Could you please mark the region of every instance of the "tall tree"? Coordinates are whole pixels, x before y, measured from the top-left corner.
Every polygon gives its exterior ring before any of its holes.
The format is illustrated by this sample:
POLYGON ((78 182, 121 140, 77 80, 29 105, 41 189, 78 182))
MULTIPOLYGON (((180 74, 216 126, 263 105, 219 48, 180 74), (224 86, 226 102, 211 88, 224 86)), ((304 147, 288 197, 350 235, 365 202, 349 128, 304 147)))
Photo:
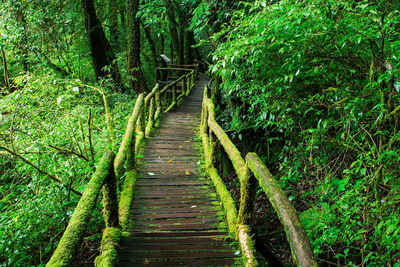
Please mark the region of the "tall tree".
POLYGON ((89 40, 92 59, 95 72, 97 78, 106 77, 110 75, 113 79, 116 86, 122 89, 121 84, 121 77, 119 71, 118 66, 115 60, 115 55, 111 47, 109 42, 106 37, 104 31, 96 13, 93 0, 82 0, 82 5, 84 10, 85 20, 85 24, 88 35, 89 40), (111 65, 111 68, 106 67, 111 65))
POLYGON ((118 25, 118 15, 119 11, 117 2, 114 0, 109 0, 108 5, 109 16, 110 26, 110 41, 114 49, 120 48, 119 47, 120 42, 120 33, 118 25))
POLYGON ((173 1, 169 0, 164 0, 164 3, 166 7, 166 16, 167 14, 169 28, 172 41, 172 44, 173 48, 178 56, 178 64, 184 64, 184 54, 182 50, 183 46, 180 42, 182 38, 179 37, 179 26, 176 20, 173 1))
POLYGON ((140 53, 141 49, 140 34, 140 20, 137 16, 138 11, 139 7, 139 0, 128 0, 128 15, 127 19, 128 27, 128 62, 129 78, 131 89, 138 92, 142 92, 147 90, 142 70, 141 69, 140 53))

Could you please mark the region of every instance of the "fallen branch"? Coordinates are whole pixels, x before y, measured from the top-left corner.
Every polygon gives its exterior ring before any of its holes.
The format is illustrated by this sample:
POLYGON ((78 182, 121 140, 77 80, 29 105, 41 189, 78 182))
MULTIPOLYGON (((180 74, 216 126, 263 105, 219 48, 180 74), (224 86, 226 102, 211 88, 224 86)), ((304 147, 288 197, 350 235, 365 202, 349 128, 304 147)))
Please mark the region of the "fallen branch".
POLYGON ((48 145, 48 147, 52 148, 62 153, 66 154, 75 155, 77 157, 82 159, 86 161, 90 161, 89 160, 85 155, 78 153, 73 150, 70 150, 65 148, 52 145, 48 145))
MULTIPOLYGON (((28 160, 18 153, 6 147, 2 146, 0 146, 0 149, 6 151, 12 155, 13 155, 19 158, 25 163, 31 166, 38 171, 38 172, 47 176, 51 179, 59 183, 64 184, 61 180, 54 176, 41 169, 37 166, 28 160)), ((82 193, 71 187, 71 191, 77 194, 77 195, 82 196, 82 193)))

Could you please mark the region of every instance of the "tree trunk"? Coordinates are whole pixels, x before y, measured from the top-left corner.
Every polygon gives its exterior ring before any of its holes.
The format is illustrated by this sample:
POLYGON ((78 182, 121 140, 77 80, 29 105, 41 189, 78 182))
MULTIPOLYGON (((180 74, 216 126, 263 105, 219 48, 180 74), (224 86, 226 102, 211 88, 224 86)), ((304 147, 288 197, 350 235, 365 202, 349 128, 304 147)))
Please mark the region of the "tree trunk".
POLYGON ((4 78, 5 86, 7 87, 8 93, 11 93, 11 87, 9 81, 7 60, 5 52, 3 46, 1 49, 1 53, 3 64, 4 78))
POLYGON ((180 48, 181 48, 179 35, 178 32, 178 25, 176 21, 173 6, 173 4, 171 0, 164 0, 165 5, 167 9, 167 15, 169 23, 169 28, 171 36, 173 49, 177 55, 178 57, 178 64, 184 64, 180 62, 181 57, 179 56, 181 55, 180 48))
POLYGON ((92 60, 95 73, 98 79, 105 78, 110 75, 114 82, 117 87, 121 88, 121 78, 118 67, 117 63, 115 61, 115 55, 105 35, 104 31, 95 11, 94 4, 93 0, 82 0, 82 4, 84 12, 85 20, 85 24, 88 35, 90 46, 92 60), (110 69, 106 68, 108 66, 112 67, 110 69))
POLYGON ((108 6, 110 17, 110 42, 112 46, 115 50, 118 50, 120 42, 119 43, 119 38, 120 34, 118 26, 118 14, 119 10, 118 9, 118 5, 113 0, 109 0, 108 6))
POLYGON ((28 58, 28 51, 27 47, 28 47, 27 27, 27 23, 24 4, 20 1, 18 1, 14 4, 16 4, 16 16, 17 22, 22 29, 21 37, 20 41, 17 45, 18 48, 21 54, 23 68, 25 73, 29 71, 28 58))
POLYGON ((149 27, 143 27, 145 34, 151 50, 154 63, 154 66, 157 66, 159 61, 158 58, 156 46, 153 39, 151 35, 151 32, 149 27))
POLYGON ((185 56, 184 52, 185 52, 184 48, 185 40, 185 29, 182 27, 180 27, 179 34, 178 58, 178 64, 183 65, 185 64, 185 56))
POLYGON ((128 24, 128 68, 129 72, 131 89, 137 92, 142 92, 147 90, 145 83, 143 74, 141 69, 140 54, 141 47, 140 42, 140 21, 137 17, 137 13, 139 8, 139 0, 128 0, 128 16, 127 20, 128 24))
POLYGON ((187 30, 185 34, 185 54, 186 56, 185 61, 186 59, 185 64, 193 64, 194 62, 194 50, 192 46, 195 44, 194 35, 193 31, 187 30))

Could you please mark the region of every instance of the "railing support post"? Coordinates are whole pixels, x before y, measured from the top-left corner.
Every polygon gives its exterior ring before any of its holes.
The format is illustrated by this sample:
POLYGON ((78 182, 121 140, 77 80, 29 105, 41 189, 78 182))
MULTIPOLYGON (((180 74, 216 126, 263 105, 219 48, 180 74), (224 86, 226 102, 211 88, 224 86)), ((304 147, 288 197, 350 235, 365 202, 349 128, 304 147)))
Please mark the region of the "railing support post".
POLYGON ((117 189, 116 182, 116 178, 114 170, 112 169, 109 173, 106 179, 105 183, 103 187, 103 214, 105 222, 105 226, 108 227, 118 227, 119 225, 118 204, 117 189))

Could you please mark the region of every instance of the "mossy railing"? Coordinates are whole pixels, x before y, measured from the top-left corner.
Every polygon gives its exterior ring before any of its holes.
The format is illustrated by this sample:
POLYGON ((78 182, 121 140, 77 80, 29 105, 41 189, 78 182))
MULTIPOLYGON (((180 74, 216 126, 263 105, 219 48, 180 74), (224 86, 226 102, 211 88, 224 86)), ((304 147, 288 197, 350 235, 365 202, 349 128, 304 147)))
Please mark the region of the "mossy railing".
POLYGON ((255 194, 255 182, 257 180, 269 199, 278 215, 279 218, 284 227, 291 249, 292 254, 294 259, 299 266, 317 266, 313 252, 310 243, 300 222, 296 211, 288 199, 286 195, 275 181, 267 168, 255 153, 248 153, 244 160, 240 152, 232 142, 229 137, 218 124, 215 119, 215 108, 213 102, 208 96, 207 86, 204 92, 200 130, 205 158, 206 171, 213 182, 222 202, 228 222, 229 230, 238 240, 241 246, 245 266, 259 266, 254 254, 254 246, 251 236, 248 224, 251 218, 252 211, 255 194), (214 165, 217 156, 215 151, 216 145, 221 145, 228 156, 237 174, 240 184, 240 196, 239 211, 237 211, 235 202, 226 187, 214 165))
POLYGON ((136 165, 136 158, 142 148, 143 140, 151 135, 154 128, 158 126, 162 114, 171 110, 180 103, 184 96, 188 95, 194 87, 198 66, 194 65, 192 69, 177 79, 162 87, 157 83, 148 95, 140 94, 136 101, 132 114, 129 119, 126 130, 117 154, 110 151, 105 152, 96 170, 85 189, 56 249, 46 266, 71 266, 80 246, 99 195, 102 189, 103 214, 105 225, 100 250, 100 254, 95 261, 95 266, 114 266, 118 264, 117 251, 118 244, 122 234, 127 234, 130 229, 130 210, 137 176, 136 165), (118 197, 117 186, 124 176, 122 191, 118 197), (178 85, 181 90, 178 96, 178 85))

